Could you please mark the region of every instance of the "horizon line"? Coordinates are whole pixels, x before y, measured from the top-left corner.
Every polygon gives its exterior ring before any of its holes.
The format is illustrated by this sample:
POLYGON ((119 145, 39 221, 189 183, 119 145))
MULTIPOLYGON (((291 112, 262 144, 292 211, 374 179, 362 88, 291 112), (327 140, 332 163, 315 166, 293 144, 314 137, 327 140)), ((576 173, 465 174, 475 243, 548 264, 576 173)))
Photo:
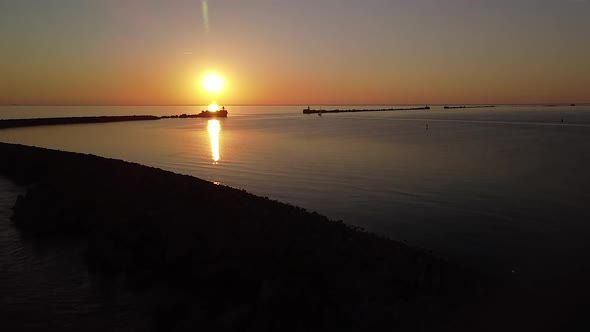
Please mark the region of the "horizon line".
MULTIPOLYGON (((425 106, 458 106, 469 105, 480 106, 484 105, 503 106, 551 106, 590 105, 590 102, 572 103, 555 103, 545 102, 543 103, 303 103, 283 104, 279 103, 259 104, 242 104, 238 103, 230 104, 223 104, 223 106, 425 106)), ((207 106, 207 104, 157 104, 121 104, 99 103, 95 104, 81 103, 68 104, 54 103, 41 104, 39 103, 0 103, 0 107, 15 106, 19 107, 24 106, 69 106, 73 107, 77 106, 94 107, 98 106, 115 107, 146 107, 169 106, 196 107, 207 106)))

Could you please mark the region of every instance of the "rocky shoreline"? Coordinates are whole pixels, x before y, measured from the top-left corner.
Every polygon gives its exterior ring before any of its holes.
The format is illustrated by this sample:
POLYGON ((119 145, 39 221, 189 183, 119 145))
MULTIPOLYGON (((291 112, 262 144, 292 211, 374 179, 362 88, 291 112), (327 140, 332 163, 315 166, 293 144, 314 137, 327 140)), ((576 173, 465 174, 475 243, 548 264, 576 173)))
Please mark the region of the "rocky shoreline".
POLYGON ((18 199, 14 208, 14 223, 25 237, 34 238, 71 236, 87 242, 84 252, 89 269, 96 274, 121 278, 130 290, 147 293, 157 288, 162 295, 154 307, 154 330, 191 330, 196 329, 234 331, 368 331, 385 329, 410 330, 452 330, 467 307, 477 301, 484 281, 472 272, 400 243, 366 233, 340 222, 303 209, 195 178, 137 164, 94 156, 11 144, 0 143, 0 174, 28 187, 27 193, 18 199))

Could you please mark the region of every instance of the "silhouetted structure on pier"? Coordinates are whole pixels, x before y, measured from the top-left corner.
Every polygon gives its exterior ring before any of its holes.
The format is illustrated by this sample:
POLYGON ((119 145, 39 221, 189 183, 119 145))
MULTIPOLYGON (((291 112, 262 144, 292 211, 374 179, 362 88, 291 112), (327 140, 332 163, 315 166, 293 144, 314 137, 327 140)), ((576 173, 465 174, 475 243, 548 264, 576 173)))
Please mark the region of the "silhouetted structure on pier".
POLYGON ((228 111, 224 109, 217 111, 203 111, 196 116, 196 117, 213 118, 223 117, 227 117, 228 113, 228 111))

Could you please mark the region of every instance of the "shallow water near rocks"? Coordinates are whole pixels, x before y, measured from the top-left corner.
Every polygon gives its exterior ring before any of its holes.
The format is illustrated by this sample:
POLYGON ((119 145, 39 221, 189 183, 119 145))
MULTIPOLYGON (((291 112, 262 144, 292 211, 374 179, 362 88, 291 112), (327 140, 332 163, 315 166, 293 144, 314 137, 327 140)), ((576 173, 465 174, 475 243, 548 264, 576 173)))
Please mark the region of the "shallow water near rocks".
POLYGON ((3 331, 45 331, 49 330, 70 331, 93 331, 147 329, 151 322, 144 307, 138 304, 138 299, 127 292, 112 287, 96 277, 89 275, 82 253, 83 245, 66 240, 52 240, 48 242, 24 239, 11 223, 12 207, 18 195, 25 191, 0 176, 0 316, 3 331))

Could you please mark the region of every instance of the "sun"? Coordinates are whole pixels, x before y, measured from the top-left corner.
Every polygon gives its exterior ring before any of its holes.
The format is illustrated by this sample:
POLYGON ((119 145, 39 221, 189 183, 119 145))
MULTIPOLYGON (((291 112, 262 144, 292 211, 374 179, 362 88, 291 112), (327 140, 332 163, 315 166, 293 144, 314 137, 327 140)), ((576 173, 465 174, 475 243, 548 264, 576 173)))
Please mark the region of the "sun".
POLYGON ((213 94, 221 92, 223 88, 224 83, 222 77, 217 74, 209 74, 203 79, 202 84, 205 90, 209 93, 213 93, 213 94))

